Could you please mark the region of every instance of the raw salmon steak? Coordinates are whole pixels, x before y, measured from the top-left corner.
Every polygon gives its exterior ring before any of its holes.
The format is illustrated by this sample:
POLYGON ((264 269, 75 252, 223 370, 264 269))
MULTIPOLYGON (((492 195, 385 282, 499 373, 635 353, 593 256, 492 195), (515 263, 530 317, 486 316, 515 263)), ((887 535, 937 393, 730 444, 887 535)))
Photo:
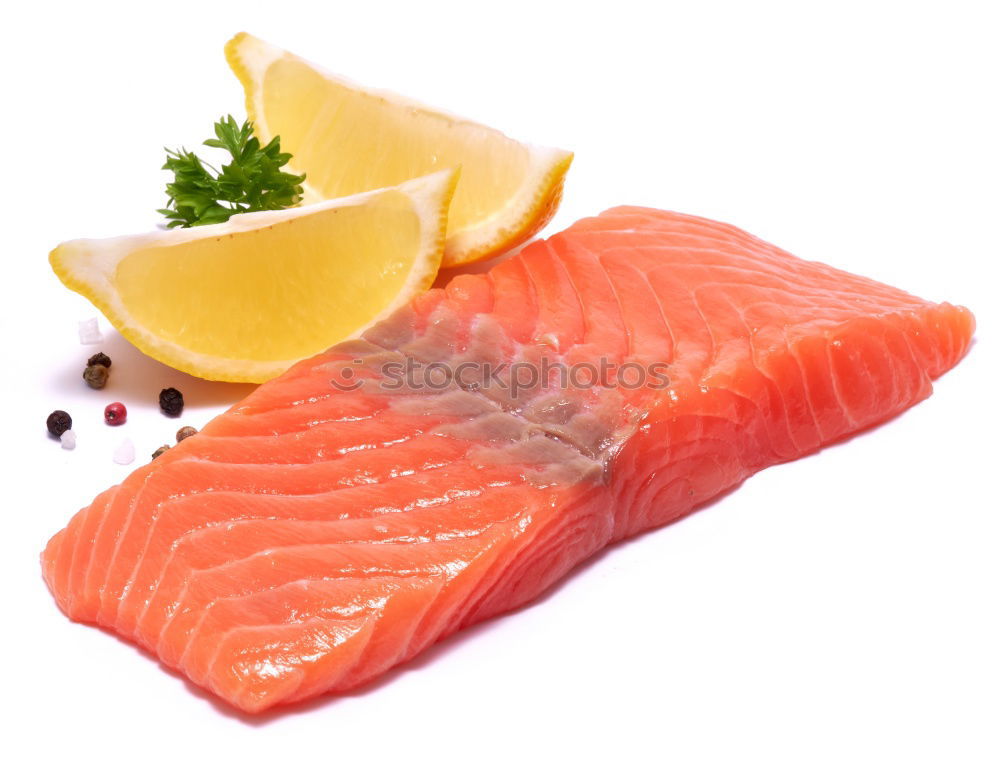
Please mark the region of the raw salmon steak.
POLYGON ((668 212, 623 206, 582 221, 480 275, 459 276, 443 289, 431 290, 362 336, 298 364, 96 499, 52 538, 42 556, 44 576, 59 606, 70 618, 111 628, 236 707, 251 712, 361 685, 459 629, 524 604, 609 543, 680 518, 764 467, 801 456, 893 416, 931 394, 930 381, 957 363, 970 344, 975 322, 967 309, 928 302, 883 284, 796 258, 732 226, 668 212))

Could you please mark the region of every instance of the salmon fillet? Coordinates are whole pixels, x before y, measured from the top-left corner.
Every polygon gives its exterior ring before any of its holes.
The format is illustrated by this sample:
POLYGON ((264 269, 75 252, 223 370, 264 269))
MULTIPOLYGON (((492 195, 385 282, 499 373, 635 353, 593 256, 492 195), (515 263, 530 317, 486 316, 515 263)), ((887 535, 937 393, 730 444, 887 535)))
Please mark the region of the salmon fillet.
POLYGON ((251 712, 363 684, 460 628, 526 603, 607 544, 680 518, 764 467, 801 456, 893 416, 931 394, 931 381, 956 363, 969 347, 975 320, 965 308, 927 302, 894 288, 817 263, 803 261, 729 225, 669 212, 624 206, 581 221, 481 275, 458 276, 445 288, 429 291, 363 336, 298 364, 96 499, 52 538, 42 556, 43 574, 59 606, 70 618, 111 628, 236 707, 251 712))

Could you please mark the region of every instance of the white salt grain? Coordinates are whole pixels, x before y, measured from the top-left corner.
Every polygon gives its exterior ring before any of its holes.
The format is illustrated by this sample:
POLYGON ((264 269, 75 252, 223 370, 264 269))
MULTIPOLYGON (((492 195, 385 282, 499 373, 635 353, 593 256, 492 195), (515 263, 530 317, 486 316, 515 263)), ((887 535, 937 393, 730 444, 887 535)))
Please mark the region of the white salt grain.
POLYGON ((63 449, 71 450, 75 449, 77 439, 76 434, 72 429, 67 429, 60 437, 61 445, 63 449))
POLYGON ((131 464, 135 459, 135 449, 133 443, 130 439, 126 438, 116 450, 113 459, 115 463, 123 465, 131 464))
POLYGON ((79 340, 81 344, 94 344, 102 341, 102 337, 97 318, 93 318, 78 322, 78 328, 79 340))

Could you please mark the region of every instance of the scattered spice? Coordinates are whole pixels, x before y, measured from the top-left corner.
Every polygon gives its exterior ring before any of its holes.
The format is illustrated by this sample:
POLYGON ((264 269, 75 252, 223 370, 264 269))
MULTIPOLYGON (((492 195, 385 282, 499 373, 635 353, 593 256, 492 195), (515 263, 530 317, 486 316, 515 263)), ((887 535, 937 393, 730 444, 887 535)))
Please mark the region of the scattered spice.
POLYGON ((100 363, 88 364, 83 373, 83 377, 88 386, 94 389, 102 389, 107 383, 109 372, 107 367, 100 363))
POLYGON ((102 337, 97 318, 93 318, 78 322, 78 333, 80 344, 94 344, 102 341, 102 337))
POLYGON ((105 368, 110 369, 112 362, 110 358, 102 352, 98 352, 90 357, 87 362, 88 367, 95 365, 103 365, 105 368))
POLYGON ((126 422, 127 415, 127 411, 124 405, 119 402, 108 404, 104 411, 104 417, 107 424, 113 426, 119 426, 126 422))
POLYGON ((68 430, 72 428, 72 418, 67 412, 60 410, 54 410, 48 417, 46 423, 47 429, 50 434, 55 437, 60 437, 68 430))
POLYGON ((156 449, 152 454, 151 459, 155 459, 159 456, 167 451, 171 448, 170 445, 163 445, 156 449))
POLYGON ((133 442, 130 439, 126 438, 115 451, 113 457, 113 461, 118 464, 125 465, 131 464, 135 459, 135 450, 133 442))
POLYGON ((60 440, 62 448, 67 450, 71 450, 75 449, 76 443, 76 433, 72 429, 68 429, 60 436, 60 440))
POLYGON ((176 436, 176 441, 179 443, 185 439, 196 434, 198 430, 191 426, 184 426, 177 431, 176 436))
POLYGON ((182 393, 175 388, 171 387, 162 390, 159 395, 159 404, 163 412, 170 417, 176 417, 181 415, 184 405, 184 401, 182 393))

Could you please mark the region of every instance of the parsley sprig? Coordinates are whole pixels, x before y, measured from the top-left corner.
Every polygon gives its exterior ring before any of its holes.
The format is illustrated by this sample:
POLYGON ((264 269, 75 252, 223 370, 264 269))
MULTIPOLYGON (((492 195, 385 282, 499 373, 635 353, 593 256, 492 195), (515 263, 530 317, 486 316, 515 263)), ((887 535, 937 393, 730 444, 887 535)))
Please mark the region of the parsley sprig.
POLYGON ((297 175, 280 170, 292 156, 280 151, 280 138, 276 136, 264 148, 252 134, 253 126, 248 120, 240 126, 230 114, 216 123, 214 127, 216 138, 205 140, 203 145, 225 149, 231 157, 231 161, 218 170, 200 159, 197 155, 182 148, 177 150, 166 149, 167 159, 162 168, 173 172, 175 178, 165 186, 168 197, 167 207, 157 210, 169 219, 168 227, 187 227, 224 222, 237 213, 278 209, 295 205, 300 202, 305 175, 297 175))

